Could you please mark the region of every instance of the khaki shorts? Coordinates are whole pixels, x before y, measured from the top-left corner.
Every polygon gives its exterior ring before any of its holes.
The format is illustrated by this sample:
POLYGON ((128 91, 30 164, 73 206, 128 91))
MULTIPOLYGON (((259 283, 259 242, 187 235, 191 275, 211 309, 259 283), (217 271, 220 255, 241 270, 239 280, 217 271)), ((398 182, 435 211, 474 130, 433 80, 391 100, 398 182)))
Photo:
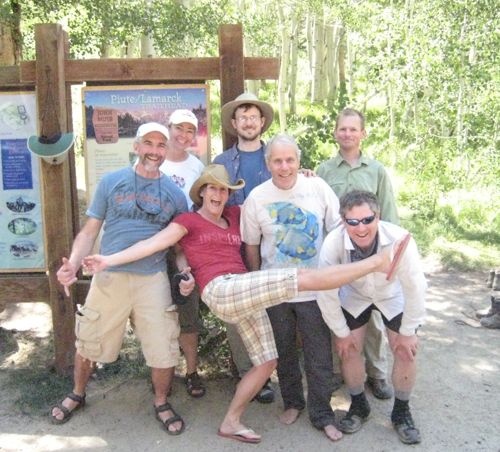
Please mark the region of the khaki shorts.
POLYGON ((231 274, 220 276, 211 281, 205 288, 202 295, 202 299, 217 316, 226 322, 235 324, 251 360, 254 365, 259 365, 272 359, 277 358, 277 354, 272 327, 265 309, 291 299, 297 296, 297 269, 272 269, 240 274, 231 274))
POLYGON ((121 272, 102 272, 94 275, 85 305, 76 314, 75 328, 77 352, 88 360, 107 363, 117 359, 123 340, 128 318, 133 323, 135 332, 140 341, 147 366, 155 368, 168 368, 176 366, 180 355, 178 342, 179 330, 178 314, 171 302, 170 288, 166 272, 160 272, 150 275, 121 272))

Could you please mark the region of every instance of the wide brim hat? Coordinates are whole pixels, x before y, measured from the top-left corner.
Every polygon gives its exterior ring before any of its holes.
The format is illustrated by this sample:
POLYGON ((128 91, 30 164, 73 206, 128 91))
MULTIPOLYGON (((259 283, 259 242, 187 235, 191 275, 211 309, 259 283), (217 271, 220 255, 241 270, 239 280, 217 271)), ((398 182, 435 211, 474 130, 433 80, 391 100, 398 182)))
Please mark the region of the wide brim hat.
POLYGON ((242 188, 246 185, 243 179, 238 180, 233 184, 231 183, 229 175, 225 167, 219 164, 211 164, 206 166, 198 179, 193 184, 189 193, 191 199, 196 206, 201 206, 203 202, 200 192, 203 186, 208 184, 221 185, 231 190, 237 190, 242 188))
POLYGON ((68 132, 70 133, 58 134, 50 137, 33 135, 28 138, 27 143, 28 149, 34 154, 42 158, 47 162, 51 164, 60 164, 66 159, 68 150, 70 149, 74 142, 74 136, 73 132, 68 132))
POLYGON ((228 133, 237 137, 237 133, 231 122, 235 110, 242 104, 252 104, 257 106, 261 110, 263 115, 265 118, 265 122, 261 133, 263 133, 271 126, 274 116, 274 112, 272 106, 264 101, 260 101, 253 93, 242 93, 234 100, 227 103, 222 107, 221 114, 221 121, 223 129, 228 133))

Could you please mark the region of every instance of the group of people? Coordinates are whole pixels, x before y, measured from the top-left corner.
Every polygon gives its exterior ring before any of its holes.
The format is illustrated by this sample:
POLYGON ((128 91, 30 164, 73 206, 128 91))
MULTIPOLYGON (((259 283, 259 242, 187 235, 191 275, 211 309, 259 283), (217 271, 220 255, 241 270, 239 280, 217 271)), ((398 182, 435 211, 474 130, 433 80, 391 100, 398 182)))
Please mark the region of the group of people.
POLYGON ((104 176, 87 211, 88 220, 76 237, 69 258, 64 258, 57 277, 66 289, 75 282, 81 266, 94 275, 85 305, 76 314, 76 346, 73 391, 49 412, 53 423, 65 423, 85 402, 85 388, 96 362, 110 363, 118 357, 127 322, 130 318, 152 375, 155 415, 170 435, 182 434, 186 423, 167 400, 181 348, 186 360, 186 389, 192 397, 202 397, 206 390, 198 373, 199 299, 226 323, 229 342, 240 380, 217 433, 220 437, 258 444, 262 437, 240 420, 251 400, 267 403, 275 400, 269 378, 276 368, 284 407, 280 420, 285 426, 294 423, 306 406, 312 425, 333 441, 359 430, 371 411, 365 392, 365 381, 377 398, 395 398, 391 419, 400 440, 408 444, 420 443, 420 434, 412 419, 408 400, 416 379, 417 328, 423 323, 425 282, 415 242, 411 239, 391 279, 386 277, 406 231, 397 225, 398 219, 391 183, 381 164, 361 154, 361 143, 366 134, 363 115, 354 109, 344 109, 337 118, 334 133, 340 152, 313 171, 300 169, 301 151, 291 136, 279 133, 266 144, 261 137, 273 121, 273 107, 246 92, 223 106, 221 118, 224 129, 237 138, 235 144, 206 167, 188 152, 199 125, 195 114, 185 109, 171 113, 167 127, 153 122, 140 125, 134 144, 137 164, 104 176), (351 406, 343 418, 337 421, 330 402, 337 376, 341 374, 351 396, 351 406), (391 388, 387 376, 387 337, 394 357, 391 388), (298 344, 302 344, 307 392, 303 389, 298 344), (89 255, 102 227, 100 255, 89 255), (178 271, 186 275, 175 292, 172 278, 178 271), (188 303, 180 303, 179 296, 188 296, 188 303))

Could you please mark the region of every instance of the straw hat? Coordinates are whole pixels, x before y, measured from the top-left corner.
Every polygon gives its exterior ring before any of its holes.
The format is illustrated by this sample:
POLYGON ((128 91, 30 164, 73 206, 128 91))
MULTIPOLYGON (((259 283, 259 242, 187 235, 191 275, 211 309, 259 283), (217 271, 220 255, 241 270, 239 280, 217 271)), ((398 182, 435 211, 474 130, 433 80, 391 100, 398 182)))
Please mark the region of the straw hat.
POLYGON ((221 122, 224 130, 228 133, 237 137, 237 133, 231 122, 235 110, 242 104, 252 104, 258 106, 262 113, 265 118, 265 122, 262 131, 263 134, 270 126, 273 120, 274 114, 272 106, 266 102, 260 101, 258 99, 253 93, 242 93, 234 100, 227 103, 222 107, 221 114, 221 122))
POLYGON ((237 190, 244 187, 245 183, 243 179, 239 179, 235 184, 231 184, 228 172, 223 165, 217 164, 211 164, 206 166, 198 179, 193 184, 189 193, 191 199, 196 206, 201 206, 203 202, 200 192, 201 189, 204 185, 209 184, 221 185, 231 190, 237 190))

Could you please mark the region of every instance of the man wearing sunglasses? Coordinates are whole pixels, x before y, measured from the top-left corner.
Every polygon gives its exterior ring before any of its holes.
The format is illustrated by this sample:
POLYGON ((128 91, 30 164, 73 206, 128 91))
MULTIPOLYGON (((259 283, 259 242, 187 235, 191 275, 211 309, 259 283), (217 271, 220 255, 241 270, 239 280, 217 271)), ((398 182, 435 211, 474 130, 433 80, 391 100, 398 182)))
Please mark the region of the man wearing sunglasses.
MULTIPOLYGON (((351 396, 351 403, 348 413, 340 422, 339 429, 346 433, 353 433, 360 429, 362 422, 368 418, 370 407, 364 392, 365 373, 362 352, 368 322, 373 311, 381 312, 394 358, 392 377, 395 392, 395 401, 391 416, 392 423, 401 441, 406 444, 420 443, 420 434, 413 421, 408 403, 416 378, 417 328, 423 323, 425 314, 424 298, 427 285, 414 239, 410 239, 408 246, 396 269, 394 278, 388 281, 385 274, 372 273, 338 289, 318 293, 318 303, 327 324, 336 335, 335 344, 341 361, 342 371, 351 396)), ((398 226, 380 220, 380 206, 374 193, 356 190, 347 193, 340 198, 340 214, 344 225, 329 234, 324 241, 319 258, 320 267, 363 260, 405 236, 408 232, 398 226)))
MULTIPOLYGON (((184 431, 184 423, 167 401, 167 394, 179 356, 179 323, 176 308, 171 299, 164 251, 129 264, 118 266, 110 271, 94 276, 85 304, 76 314, 76 351, 74 361, 74 389, 56 406, 51 409, 50 416, 53 423, 62 424, 70 420, 74 412, 85 405, 86 385, 96 362, 109 363, 117 359, 129 317, 133 320, 135 333, 140 340, 146 363, 151 369, 154 392, 154 407, 157 418, 169 434, 176 435, 184 431)), ((105 175, 99 183, 93 200, 87 211, 88 220, 74 240, 70 258, 63 258, 63 264, 57 274, 59 282, 65 286, 65 291, 77 279, 76 274, 80 267, 83 257, 90 253, 102 227, 101 252, 108 254, 122 250, 153 235, 166 227, 175 216, 187 210, 186 200, 181 190, 165 175, 160 172, 160 166, 165 159, 169 134, 166 126, 151 122, 139 126, 133 146, 139 162, 133 167, 127 167, 105 175)))

